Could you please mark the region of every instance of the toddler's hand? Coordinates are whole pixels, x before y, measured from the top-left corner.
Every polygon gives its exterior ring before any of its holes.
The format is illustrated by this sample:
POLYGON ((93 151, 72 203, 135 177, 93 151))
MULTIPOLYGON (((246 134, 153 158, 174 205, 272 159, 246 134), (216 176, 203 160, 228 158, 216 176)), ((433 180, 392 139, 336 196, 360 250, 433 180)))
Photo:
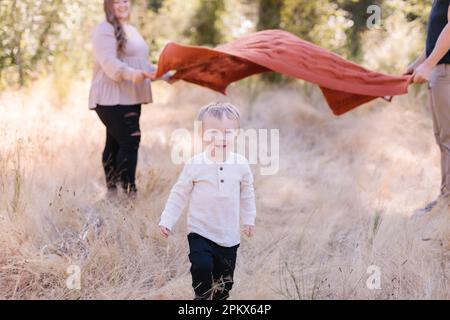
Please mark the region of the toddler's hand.
POLYGON ((253 226, 249 225, 244 225, 244 230, 243 230, 245 235, 248 237, 252 237, 253 235, 253 226))
POLYGON ((169 237, 170 231, 169 229, 163 226, 159 226, 160 231, 161 235, 165 238, 168 238, 169 237))

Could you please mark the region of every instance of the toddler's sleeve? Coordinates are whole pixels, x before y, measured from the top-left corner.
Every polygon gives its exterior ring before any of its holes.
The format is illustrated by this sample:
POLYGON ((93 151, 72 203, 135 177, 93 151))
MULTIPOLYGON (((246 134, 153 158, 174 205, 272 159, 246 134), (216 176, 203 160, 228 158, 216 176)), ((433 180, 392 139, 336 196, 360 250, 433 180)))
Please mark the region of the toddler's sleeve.
POLYGON ((255 225, 256 212, 255 197, 253 183, 253 176, 249 165, 246 163, 246 169, 243 178, 241 182, 241 198, 240 200, 242 221, 244 225, 255 225))
POLYGON ((183 169, 176 183, 172 188, 164 210, 161 216, 159 226, 163 226, 171 230, 179 218, 186 206, 189 200, 189 196, 193 188, 193 180, 190 165, 186 164, 183 169))
POLYGON ((94 56, 107 76, 115 81, 130 80, 135 70, 122 61, 117 58, 117 41, 114 34, 114 30, 112 26, 100 25, 94 30, 92 36, 93 52, 94 56))

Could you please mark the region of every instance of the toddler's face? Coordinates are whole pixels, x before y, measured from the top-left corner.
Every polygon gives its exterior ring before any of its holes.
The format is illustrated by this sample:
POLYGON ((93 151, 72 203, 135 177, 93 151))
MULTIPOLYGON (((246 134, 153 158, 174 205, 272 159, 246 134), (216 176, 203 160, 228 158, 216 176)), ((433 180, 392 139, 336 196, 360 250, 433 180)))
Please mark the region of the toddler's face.
POLYGON ((215 150, 221 152, 232 151, 234 141, 238 134, 239 126, 237 120, 227 118, 226 116, 223 116, 221 120, 212 116, 206 116, 203 120, 203 136, 202 138, 205 144, 210 147, 214 147, 215 150))

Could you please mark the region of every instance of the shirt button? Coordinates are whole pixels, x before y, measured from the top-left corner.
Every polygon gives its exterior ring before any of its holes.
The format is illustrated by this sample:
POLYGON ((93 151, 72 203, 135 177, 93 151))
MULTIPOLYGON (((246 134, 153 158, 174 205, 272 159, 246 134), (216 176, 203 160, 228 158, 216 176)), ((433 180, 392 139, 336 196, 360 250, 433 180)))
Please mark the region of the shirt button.
POLYGON ((223 171, 223 167, 220 167, 220 170, 223 171))
POLYGON ((224 183, 224 179, 221 179, 220 182, 223 183, 224 183))

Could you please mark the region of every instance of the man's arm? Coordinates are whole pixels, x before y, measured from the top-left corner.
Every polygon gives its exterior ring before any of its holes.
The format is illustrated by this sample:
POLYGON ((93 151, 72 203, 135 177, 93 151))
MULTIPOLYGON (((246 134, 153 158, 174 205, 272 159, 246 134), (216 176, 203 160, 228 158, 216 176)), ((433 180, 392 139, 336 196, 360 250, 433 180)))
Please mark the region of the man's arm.
MULTIPOLYGON (((450 23, 447 23, 446 27, 442 31, 437 41, 434 49, 430 55, 420 66, 415 69, 413 80, 414 83, 423 83, 429 81, 432 72, 438 63, 445 55, 450 49, 450 23)), ((448 21, 450 21, 450 6, 447 13, 448 17, 448 21)))

